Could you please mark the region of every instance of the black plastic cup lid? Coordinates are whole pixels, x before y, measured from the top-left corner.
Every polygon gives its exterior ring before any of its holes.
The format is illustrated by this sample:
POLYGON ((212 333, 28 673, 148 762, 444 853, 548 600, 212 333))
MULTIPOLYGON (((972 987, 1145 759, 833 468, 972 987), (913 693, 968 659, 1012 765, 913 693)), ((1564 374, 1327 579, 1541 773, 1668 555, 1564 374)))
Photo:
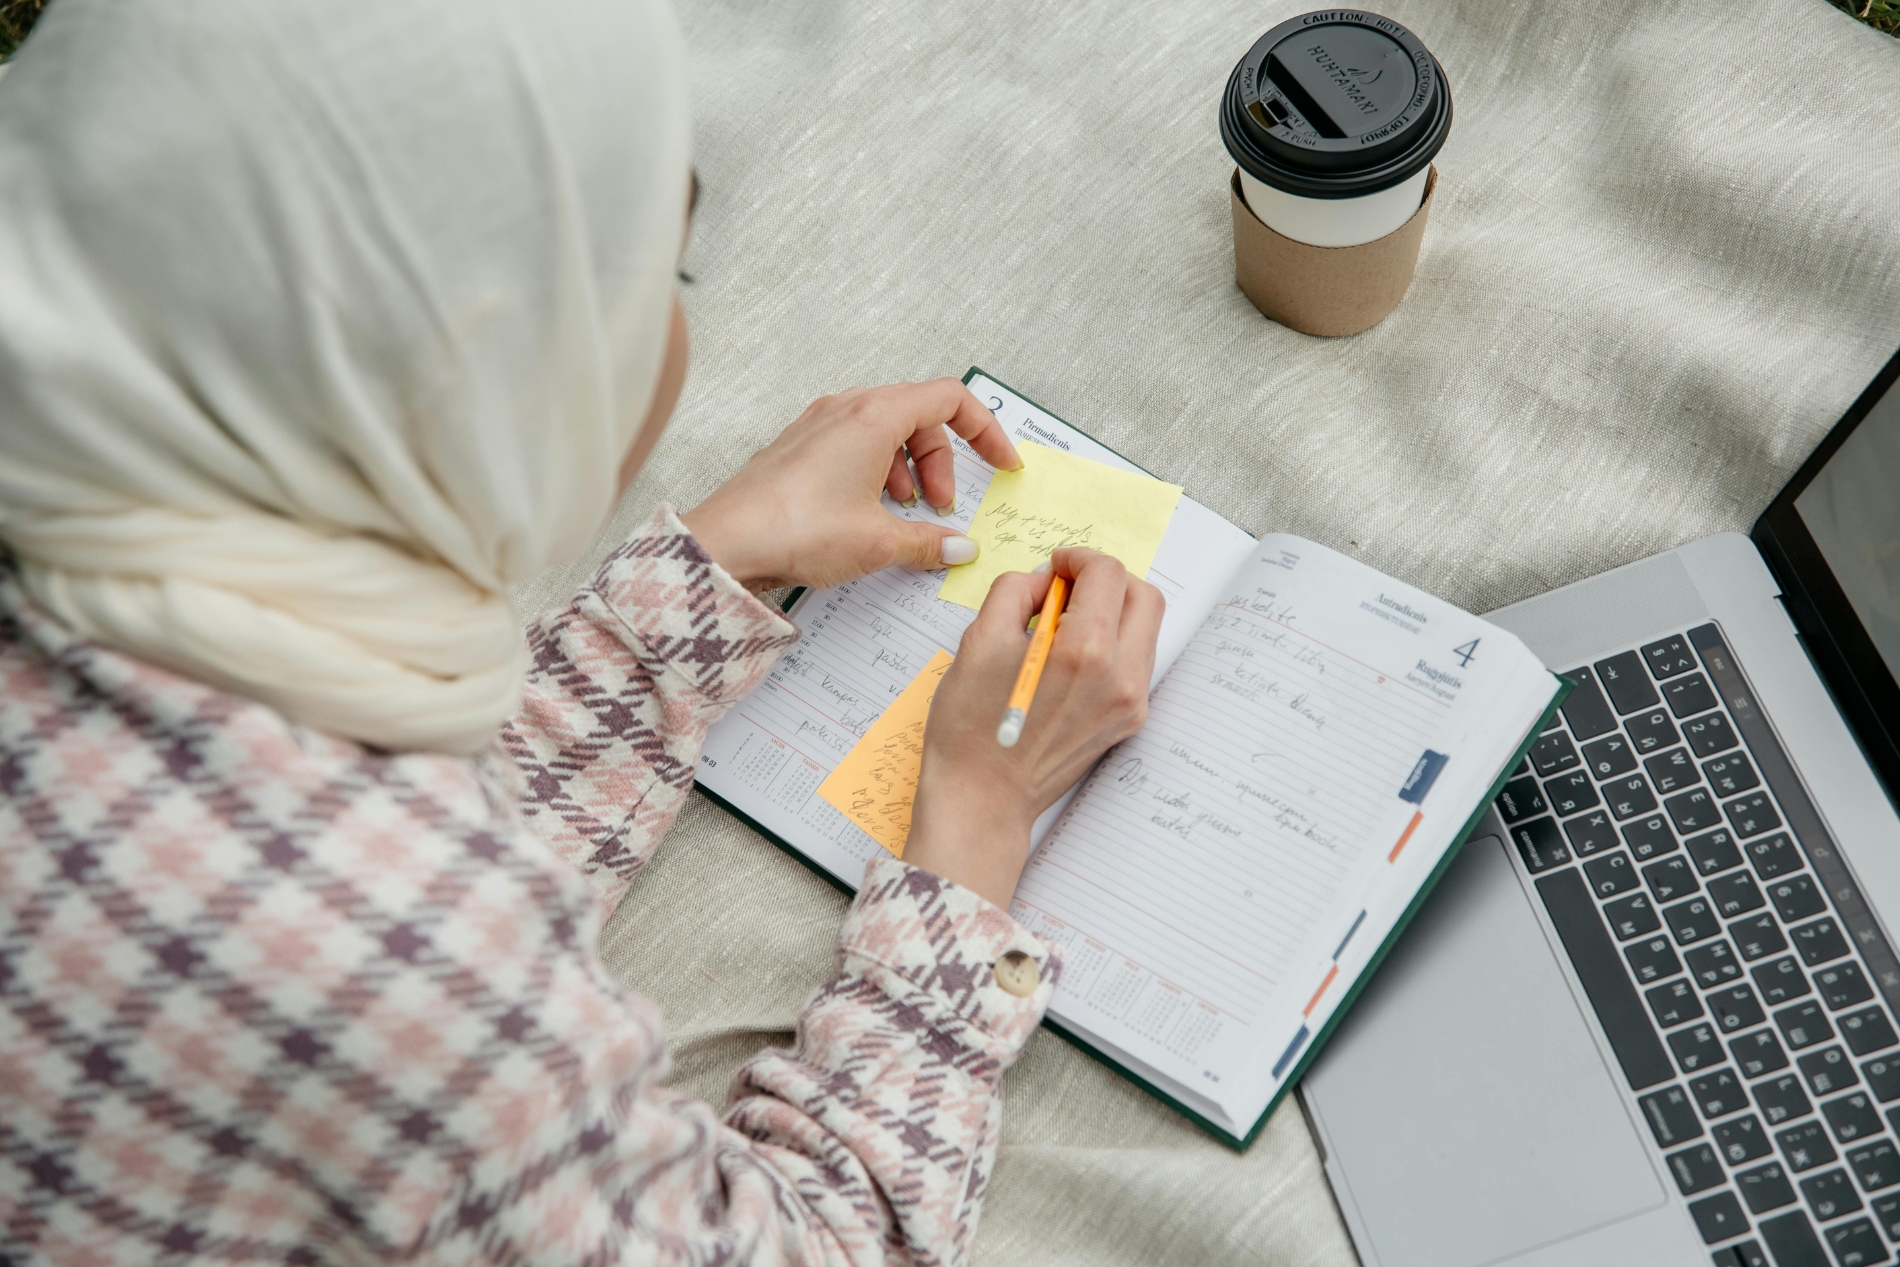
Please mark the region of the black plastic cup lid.
POLYGON ((1219 128, 1228 153, 1241 168, 1262 183, 1295 195, 1316 198, 1358 198, 1402 183, 1427 167, 1446 141, 1452 118, 1451 94, 1441 66, 1413 33, 1393 20, 1370 13, 1339 10, 1308 13, 1275 26, 1256 42, 1235 68, 1222 99, 1219 128))

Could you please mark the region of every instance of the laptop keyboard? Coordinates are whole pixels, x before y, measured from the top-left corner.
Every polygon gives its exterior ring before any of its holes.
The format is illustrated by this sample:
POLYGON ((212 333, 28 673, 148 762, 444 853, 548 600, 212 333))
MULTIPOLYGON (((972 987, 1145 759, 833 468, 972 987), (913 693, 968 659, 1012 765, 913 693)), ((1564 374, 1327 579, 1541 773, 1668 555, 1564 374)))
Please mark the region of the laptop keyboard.
POLYGON ((1890 1262, 1900 1240, 1900 1042, 1900 965, 1713 623, 1570 671, 1575 689, 1497 803, 1663 1158, 1718 1267, 1867 1267, 1890 1262))

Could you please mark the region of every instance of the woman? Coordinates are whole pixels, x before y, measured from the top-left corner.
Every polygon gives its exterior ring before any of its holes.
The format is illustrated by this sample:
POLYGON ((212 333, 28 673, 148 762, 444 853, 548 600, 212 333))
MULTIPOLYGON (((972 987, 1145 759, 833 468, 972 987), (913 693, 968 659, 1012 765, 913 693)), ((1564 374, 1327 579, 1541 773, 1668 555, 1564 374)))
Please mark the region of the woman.
POLYGON ((840 934, 840 967, 801 1015, 795 1046, 747 1062, 722 1113, 669 1092, 657 1009, 604 976, 591 949, 601 920, 680 809, 706 727, 759 680, 797 631, 747 591, 782 583, 831 584, 893 563, 926 568, 970 553, 952 531, 899 522, 878 497, 951 501, 947 427, 1000 467, 1015 455, 992 417, 948 380, 822 399, 695 511, 659 510, 569 605, 520 632, 506 587, 581 550, 658 438, 680 390, 687 345, 672 272, 688 214, 688 137, 679 35, 659 0, 394 0, 359 8, 306 0, 59 0, 0 87, 0 569, 0 1261, 958 1262, 966 1258, 997 1140, 1000 1076, 1042 1017, 1058 957, 1006 915, 1034 816, 1141 717, 1162 603, 1109 558, 1058 551, 1074 596, 1024 740, 1006 759, 990 738, 1048 579, 1014 574, 997 582, 936 699, 907 859, 874 863, 840 934))

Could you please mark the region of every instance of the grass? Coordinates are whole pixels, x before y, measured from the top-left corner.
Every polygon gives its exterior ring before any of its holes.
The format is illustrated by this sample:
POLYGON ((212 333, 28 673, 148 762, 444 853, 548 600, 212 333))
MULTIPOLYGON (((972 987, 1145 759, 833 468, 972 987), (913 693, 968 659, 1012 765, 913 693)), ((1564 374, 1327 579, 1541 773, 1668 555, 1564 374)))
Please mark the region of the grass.
POLYGON ((44 7, 45 0, 0 0, 0 59, 10 56, 27 34, 44 7))
MULTIPOLYGON (((0 61, 10 56, 25 37, 48 0, 0 0, 0 61)), ((1900 0, 1828 0, 1836 6, 1878 30, 1900 38, 1900 0)))

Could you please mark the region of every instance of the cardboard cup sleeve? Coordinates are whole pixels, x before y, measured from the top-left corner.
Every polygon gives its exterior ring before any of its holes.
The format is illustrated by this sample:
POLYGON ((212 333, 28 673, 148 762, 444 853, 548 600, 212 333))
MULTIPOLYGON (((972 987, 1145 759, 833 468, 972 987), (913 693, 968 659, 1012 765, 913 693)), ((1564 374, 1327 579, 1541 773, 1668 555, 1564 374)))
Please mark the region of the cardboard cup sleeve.
POLYGON ((1436 184, 1435 164, 1428 175, 1421 204, 1410 220, 1380 239, 1349 247, 1318 247, 1285 237, 1259 220, 1244 202, 1237 169, 1231 179, 1237 286, 1263 315, 1294 330, 1317 336, 1349 336, 1376 325, 1398 305, 1411 283, 1436 184))

